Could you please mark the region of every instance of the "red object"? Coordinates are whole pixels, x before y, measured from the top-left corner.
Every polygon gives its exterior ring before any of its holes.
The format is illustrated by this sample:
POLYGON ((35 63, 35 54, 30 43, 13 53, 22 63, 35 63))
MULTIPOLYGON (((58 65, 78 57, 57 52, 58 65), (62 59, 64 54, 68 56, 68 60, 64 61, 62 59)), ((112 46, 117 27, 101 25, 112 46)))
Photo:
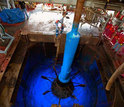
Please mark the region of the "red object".
POLYGON ((124 35, 120 35, 119 39, 118 40, 119 45, 120 44, 124 44, 124 35))
POLYGON ((27 10, 28 12, 34 10, 36 8, 27 8, 27 10))
POLYGON ((115 17, 118 18, 120 14, 120 10, 116 15, 115 17))
POLYGON ((53 7, 53 4, 49 3, 46 3, 47 6, 52 7, 53 7))
POLYGON ((58 20, 54 23, 58 23, 60 21, 58 20))
POLYGON ((113 39, 111 41, 113 45, 115 44, 118 38, 118 36, 116 34, 113 39))
POLYGON ((111 25, 111 26, 108 30, 107 35, 110 39, 114 33, 115 31, 116 33, 116 31, 118 27, 119 26, 115 26, 111 25))
POLYGON ((120 36, 121 32, 116 32, 116 34, 111 41, 113 45, 114 44, 118 41, 118 40, 120 36))
POLYGON ((120 18, 120 20, 123 20, 124 16, 123 14, 120 18))
POLYGON ((124 74, 122 74, 121 75, 124 79, 124 74))
POLYGON ((14 24, 10 24, 2 22, 1 23, 2 25, 13 26, 17 26, 23 24, 21 23, 25 23, 23 22, 14 24))
POLYGON ((104 36, 108 36, 108 34, 109 30, 112 25, 110 22, 108 23, 107 24, 105 29, 106 30, 102 33, 106 35, 104 36))
POLYGON ((4 50, 3 51, 6 49, 4 48, 6 47, 0 46, 0 50, 4 50))
POLYGON ((12 26, 16 26, 21 24, 25 22, 16 23, 14 24, 10 24, 2 22, 1 17, 0 19, 0 23, 3 25, 12 26))

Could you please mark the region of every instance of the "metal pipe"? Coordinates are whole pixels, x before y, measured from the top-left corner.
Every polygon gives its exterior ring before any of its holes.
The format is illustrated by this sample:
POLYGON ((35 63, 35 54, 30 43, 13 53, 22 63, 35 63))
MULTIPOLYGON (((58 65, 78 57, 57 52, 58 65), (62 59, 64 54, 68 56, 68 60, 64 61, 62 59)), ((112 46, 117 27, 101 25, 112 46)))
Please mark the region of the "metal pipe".
POLYGON ((108 91, 110 91, 111 87, 119 75, 121 75, 122 72, 124 72, 124 63, 122 63, 116 70, 112 75, 109 80, 107 84, 105 89, 108 91))
POLYGON ((2 34, 4 35, 5 34, 5 30, 3 26, 0 24, 0 28, 2 29, 2 34))
POLYGON ((67 33, 66 37, 66 41, 64 53, 63 63, 61 69, 61 73, 60 71, 59 78, 60 82, 64 83, 68 83, 70 81, 70 77, 71 67, 76 51, 80 38, 80 35, 78 31, 79 24, 82 13, 83 6, 84 2, 84 0, 77 0, 76 11, 75 10, 75 15, 73 23, 73 26, 71 32, 67 33))

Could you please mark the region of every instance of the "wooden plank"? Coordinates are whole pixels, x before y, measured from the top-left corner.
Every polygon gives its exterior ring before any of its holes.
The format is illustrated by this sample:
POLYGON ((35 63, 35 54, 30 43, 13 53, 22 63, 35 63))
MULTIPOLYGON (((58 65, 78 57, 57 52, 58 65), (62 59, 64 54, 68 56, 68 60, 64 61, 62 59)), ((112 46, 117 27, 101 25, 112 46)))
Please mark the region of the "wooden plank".
POLYGON ((73 24, 78 24, 74 27, 78 27, 76 26, 79 25, 80 20, 82 13, 82 12, 84 5, 84 0, 77 0, 77 2, 75 12, 74 20, 73 24))
POLYGON ((28 37, 31 42, 40 42, 53 43, 55 42, 55 37, 57 36, 53 35, 46 35, 34 33, 35 34, 28 34, 28 37))
POLYGON ((10 49, 9 49, 5 59, 2 64, 1 66, 0 64, 0 82, 6 69, 8 65, 15 50, 20 40, 19 32, 20 31, 16 32, 14 36, 15 38, 11 46, 10 45, 10 49))
POLYGON ((16 83, 18 78, 19 73, 23 63, 23 59, 24 60, 28 45, 27 44, 27 43, 23 37, 23 40, 21 36, 21 39, 15 52, 11 60, 10 64, 9 64, 5 74, 1 82, 2 85, 0 86, 1 88, 0 99, 0 103, 3 104, 4 104, 3 107, 4 105, 9 104, 10 101, 14 90, 15 88, 16 83))
POLYGON ((53 103, 51 107, 61 107, 61 105, 54 104, 53 103))
POLYGON ((78 104, 74 104, 73 107, 83 107, 85 106, 81 106, 78 104))
POLYGON ((59 35, 56 39, 55 37, 55 46, 57 47, 56 56, 56 60, 55 58, 56 62, 57 62, 59 55, 64 53, 65 45, 66 39, 66 35, 65 34, 61 34, 63 35, 59 35))

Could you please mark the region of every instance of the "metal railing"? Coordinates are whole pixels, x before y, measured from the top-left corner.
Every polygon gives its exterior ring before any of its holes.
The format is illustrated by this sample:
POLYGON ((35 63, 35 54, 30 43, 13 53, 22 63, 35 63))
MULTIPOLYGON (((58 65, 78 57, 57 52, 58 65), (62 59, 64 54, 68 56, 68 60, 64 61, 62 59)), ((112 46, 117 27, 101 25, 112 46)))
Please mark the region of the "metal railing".
POLYGON ((1 32, 0 36, 0 40, 3 42, 6 42, 4 41, 9 40, 9 42, 4 50, 0 50, 0 54, 7 54, 7 52, 12 43, 14 39, 14 37, 5 32, 4 27, 0 24, 1 31, 0 34, 1 32))
POLYGON ((98 28, 101 33, 102 33, 106 26, 106 25, 108 22, 110 18, 107 16, 94 9, 88 8, 90 7, 85 7, 84 12, 83 10, 83 14, 84 16, 82 20, 81 18, 81 22, 82 24, 87 23, 94 27, 98 28))

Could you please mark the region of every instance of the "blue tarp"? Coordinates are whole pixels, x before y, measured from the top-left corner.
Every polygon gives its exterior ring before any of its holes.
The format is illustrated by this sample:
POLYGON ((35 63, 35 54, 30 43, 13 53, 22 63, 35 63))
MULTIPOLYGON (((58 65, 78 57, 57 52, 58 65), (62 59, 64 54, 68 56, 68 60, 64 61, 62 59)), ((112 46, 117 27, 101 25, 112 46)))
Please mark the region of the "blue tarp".
POLYGON ((2 22, 10 24, 15 24, 16 23, 23 22, 25 20, 25 16, 23 12, 18 8, 14 8, 16 9, 3 9, 0 13, 0 17, 2 21, 2 22))

